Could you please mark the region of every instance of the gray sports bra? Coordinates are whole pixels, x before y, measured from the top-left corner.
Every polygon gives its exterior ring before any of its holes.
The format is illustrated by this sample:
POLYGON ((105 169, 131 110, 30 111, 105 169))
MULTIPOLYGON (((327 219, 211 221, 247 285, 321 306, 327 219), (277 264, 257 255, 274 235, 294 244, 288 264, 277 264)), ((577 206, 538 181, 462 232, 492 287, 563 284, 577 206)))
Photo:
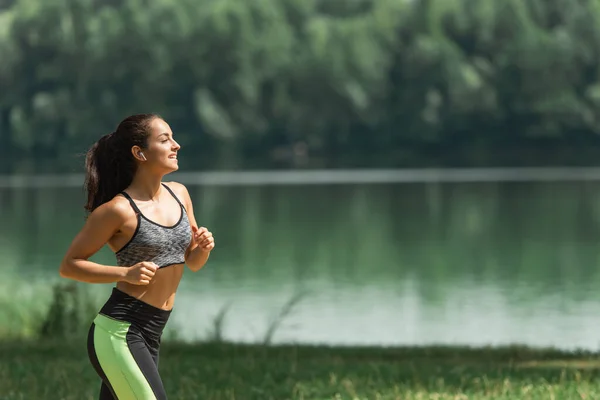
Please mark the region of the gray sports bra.
POLYGON ((120 193, 127 198, 137 215, 137 227, 131 239, 119 250, 115 253, 118 266, 130 266, 143 261, 153 262, 161 268, 185 262, 185 253, 191 241, 192 235, 189 220, 184 206, 169 187, 162 184, 177 201, 181 208, 181 215, 179 221, 174 225, 169 227, 157 223, 145 217, 141 212, 131 197, 125 192, 120 193))

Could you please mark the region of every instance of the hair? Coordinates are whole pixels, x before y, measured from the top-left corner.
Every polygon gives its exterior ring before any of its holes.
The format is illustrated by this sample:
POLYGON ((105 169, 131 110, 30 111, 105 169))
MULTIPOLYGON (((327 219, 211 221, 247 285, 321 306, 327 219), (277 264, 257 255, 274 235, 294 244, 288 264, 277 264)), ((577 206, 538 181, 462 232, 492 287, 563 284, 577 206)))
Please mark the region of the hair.
POLYGON ((93 212, 96 208, 108 201, 128 187, 131 183, 137 170, 137 163, 131 151, 132 147, 136 145, 143 149, 147 148, 148 138, 150 134, 150 125, 153 120, 161 117, 155 114, 139 114, 129 116, 119 123, 116 131, 103 136, 87 151, 85 159, 86 173, 84 187, 87 194, 87 201, 84 207, 89 213, 93 212))

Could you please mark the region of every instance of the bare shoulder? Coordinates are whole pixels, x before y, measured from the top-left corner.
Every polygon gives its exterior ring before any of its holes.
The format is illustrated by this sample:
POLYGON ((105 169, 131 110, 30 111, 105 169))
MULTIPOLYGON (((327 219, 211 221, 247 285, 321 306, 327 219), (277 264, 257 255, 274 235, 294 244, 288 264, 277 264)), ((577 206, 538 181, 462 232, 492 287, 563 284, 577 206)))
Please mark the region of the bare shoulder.
POLYGON ((172 181, 168 182, 162 182, 164 183, 181 199, 185 200, 187 202, 191 202, 190 196, 187 187, 183 184, 178 182, 172 181))
POLYGON ((128 199, 123 199, 121 195, 116 197, 105 203, 97 207, 88 217, 83 227, 73 240, 67 252, 66 258, 88 259, 106 244, 122 227, 131 216, 136 214, 128 203, 128 199))
POLYGON ((135 213, 131 207, 128 200, 122 196, 115 196, 114 198, 96 208, 89 216, 89 220, 93 221, 104 222, 111 224, 116 224, 125 222, 131 215, 135 213))

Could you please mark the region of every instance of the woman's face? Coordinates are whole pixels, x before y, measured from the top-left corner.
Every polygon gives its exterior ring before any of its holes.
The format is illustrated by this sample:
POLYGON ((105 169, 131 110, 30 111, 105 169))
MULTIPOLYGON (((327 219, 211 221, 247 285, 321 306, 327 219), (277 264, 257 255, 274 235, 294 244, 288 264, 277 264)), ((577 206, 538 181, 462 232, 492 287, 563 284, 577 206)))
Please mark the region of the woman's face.
MULTIPOLYGON (((147 148, 142 150, 143 155, 142 160, 142 164, 155 169, 168 172, 176 171, 178 167, 177 152, 181 147, 175 140, 171 129, 165 121, 156 117, 150 124, 150 134, 147 141, 147 148)), ((138 154, 138 159, 140 158, 138 154)))

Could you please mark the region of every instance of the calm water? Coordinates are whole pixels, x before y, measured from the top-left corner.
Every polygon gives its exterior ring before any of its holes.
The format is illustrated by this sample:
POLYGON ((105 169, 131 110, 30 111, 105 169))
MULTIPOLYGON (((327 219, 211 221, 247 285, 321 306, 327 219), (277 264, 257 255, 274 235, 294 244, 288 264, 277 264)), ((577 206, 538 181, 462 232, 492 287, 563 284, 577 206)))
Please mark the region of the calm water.
MULTIPOLYGON (((227 307, 222 329, 225 339, 249 342, 261 341, 270 323, 294 296, 301 296, 273 335, 273 342, 392 345, 397 344, 466 344, 470 345, 518 343, 539 346, 600 349, 600 182, 522 183, 486 183, 260 186, 244 187, 189 186, 199 223, 212 229, 218 243, 208 265, 198 273, 185 272, 169 328, 187 340, 207 337, 219 312, 227 307)), ((50 299, 49 284, 58 280, 57 268, 66 247, 83 223, 83 194, 81 188, 0 188, 0 283, 0 322, 16 316, 22 325, 32 322, 50 299)), ((84 285, 101 298, 109 292, 110 285, 84 285)), ((92 259, 113 264, 113 255, 105 248, 92 259)))

